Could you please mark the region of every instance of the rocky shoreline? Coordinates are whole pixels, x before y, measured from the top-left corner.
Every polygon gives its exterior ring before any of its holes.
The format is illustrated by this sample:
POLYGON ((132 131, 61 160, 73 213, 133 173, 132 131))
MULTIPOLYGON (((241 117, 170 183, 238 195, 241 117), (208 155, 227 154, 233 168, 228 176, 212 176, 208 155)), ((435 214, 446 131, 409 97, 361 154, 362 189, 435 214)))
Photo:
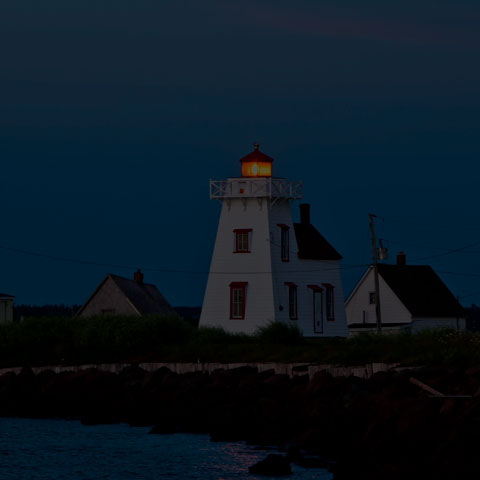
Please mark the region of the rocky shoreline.
POLYGON ((49 369, 36 373, 26 368, 19 373, 9 372, 0 376, 0 415, 48 418, 79 418, 85 425, 126 422, 133 426, 152 426, 152 433, 196 432, 209 433, 213 441, 243 440, 256 445, 277 445, 290 451, 290 460, 301 462, 303 457, 291 453, 301 451, 317 455, 317 465, 331 465, 335 480, 365 477, 391 480, 421 475, 437 479, 475 477, 480 476, 480 458, 478 454, 480 435, 480 366, 467 369, 430 368, 416 369, 414 373, 416 379, 449 396, 438 398, 411 382, 412 371, 380 372, 367 379, 355 377, 334 377, 326 372, 316 373, 311 379, 306 375, 290 376, 248 367, 217 371, 207 374, 201 372, 176 374, 164 367, 149 373, 138 366, 128 366, 119 373, 106 372, 94 368, 56 373, 49 369), (466 398, 453 395, 472 395, 466 398))

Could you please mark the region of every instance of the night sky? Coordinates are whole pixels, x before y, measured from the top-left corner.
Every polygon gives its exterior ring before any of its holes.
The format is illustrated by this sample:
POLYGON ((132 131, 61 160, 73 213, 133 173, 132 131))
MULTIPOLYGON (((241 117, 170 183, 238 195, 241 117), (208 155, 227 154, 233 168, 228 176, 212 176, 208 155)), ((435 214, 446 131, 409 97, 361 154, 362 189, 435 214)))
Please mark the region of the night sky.
MULTIPOLYGON (((209 180, 240 175, 239 159, 252 150, 252 142, 259 141, 261 150, 274 158, 274 175, 303 181, 304 201, 312 204, 312 223, 344 255, 343 286, 347 295, 371 259, 367 213, 377 214, 376 231, 389 249, 391 262, 400 248, 406 252, 408 264, 431 264, 463 304, 480 303, 480 114, 480 4, 477 0, 390 2, 383 1, 142 0, 0 0, 0 177, 1 181, 0 292, 15 295, 17 304, 82 303, 108 272, 131 277, 134 267, 145 269, 145 281, 156 284, 172 305, 201 305, 216 232, 220 203, 209 200, 209 180)), ((294 220, 298 219, 298 206, 293 204, 294 220)))

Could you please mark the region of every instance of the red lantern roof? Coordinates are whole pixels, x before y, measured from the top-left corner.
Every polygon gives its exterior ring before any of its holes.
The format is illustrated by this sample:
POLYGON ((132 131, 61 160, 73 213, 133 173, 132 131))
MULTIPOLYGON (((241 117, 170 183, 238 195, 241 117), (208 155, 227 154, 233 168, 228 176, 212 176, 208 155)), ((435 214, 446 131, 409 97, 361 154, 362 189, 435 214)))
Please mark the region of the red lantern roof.
POLYGON ((274 159, 265 154, 259 151, 259 144, 255 142, 254 146, 254 150, 253 151, 242 158, 240 160, 241 163, 248 162, 265 162, 272 163, 274 159))

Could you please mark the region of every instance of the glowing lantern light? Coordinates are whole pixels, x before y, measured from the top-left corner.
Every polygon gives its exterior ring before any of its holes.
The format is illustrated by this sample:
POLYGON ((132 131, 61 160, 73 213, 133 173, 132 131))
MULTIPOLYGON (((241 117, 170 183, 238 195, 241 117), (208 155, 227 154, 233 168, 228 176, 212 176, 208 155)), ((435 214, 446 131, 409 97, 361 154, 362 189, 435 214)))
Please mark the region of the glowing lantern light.
POLYGON ((256 142, 254 145, 254 151, 250 153, 244 157, 240 160, 241 164, 242 177, 272 177, 272 165, 273 159, 259 151, 259 146, 256 142))

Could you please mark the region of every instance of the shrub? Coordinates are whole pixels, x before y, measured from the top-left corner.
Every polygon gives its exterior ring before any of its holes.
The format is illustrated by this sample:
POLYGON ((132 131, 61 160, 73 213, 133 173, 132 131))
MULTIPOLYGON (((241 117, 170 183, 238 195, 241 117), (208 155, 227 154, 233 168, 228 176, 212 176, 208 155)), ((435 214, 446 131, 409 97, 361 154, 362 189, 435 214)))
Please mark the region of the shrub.
POLYGON ((223 328, 219 327, 199 327, 195 333, 194 338, 196 342, 204 344, 228 344, 247 343, 251 341, 251 337, 245 334, 238 334, 226 332, 223 328))
POLYGON ((298 345, 303 344, 304 340, 302 333, 297 326, 284 324, 279 322, 270 322, 267 326, 259 328, 255 333, 255 337, 259 343, 268 344, 298 345))

